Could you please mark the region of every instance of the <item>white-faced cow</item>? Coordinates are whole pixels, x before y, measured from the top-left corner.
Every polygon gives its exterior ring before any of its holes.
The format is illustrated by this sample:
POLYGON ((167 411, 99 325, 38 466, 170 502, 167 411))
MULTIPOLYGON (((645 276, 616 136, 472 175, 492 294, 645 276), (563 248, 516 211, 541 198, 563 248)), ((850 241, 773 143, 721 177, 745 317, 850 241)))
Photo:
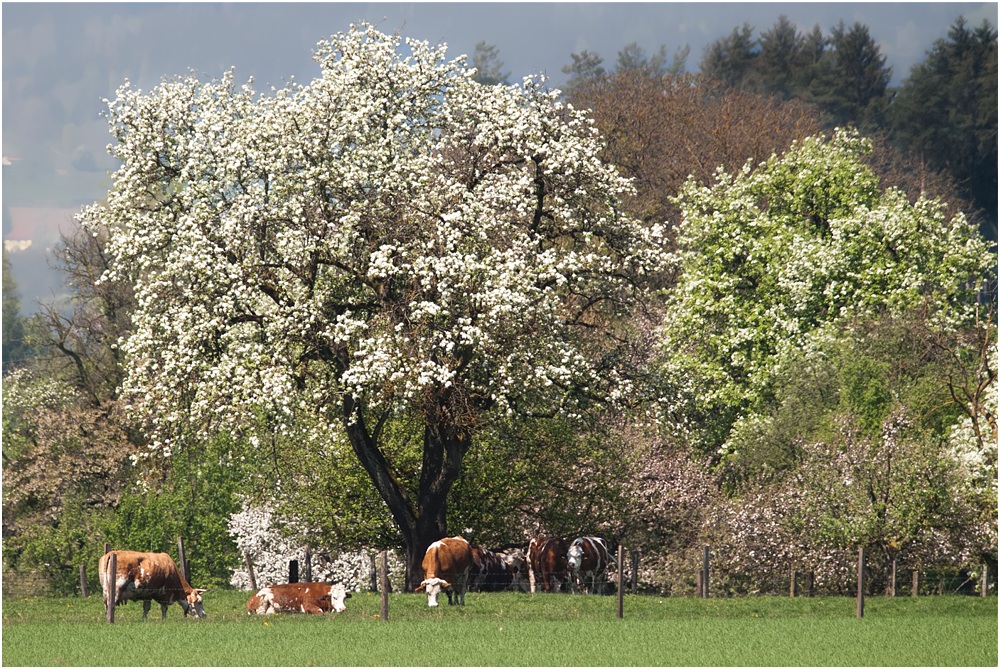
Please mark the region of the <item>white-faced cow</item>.
POLYGON ((443 590, 447 593, 449 604, 460 604, 464 606, 464 597, 472 561, 471 547, 463 537, 457 536, 450 538, 443 538, 431 544, 426 551, 422 564, 424 579, 415 589, 415 591, 426 590, 429 607, 437 607, 437 595, 443 590))
POLYGON ((115 583, 117 595, 115 601, 116 606, 134 599, 143 601, 143 617, 145 621, 153 599, 161 605, 162 618, 165 619, 168 606, 174 602, 179 603, 186 617, 189 613, 198 618, 205 617, 202 594, 208 590, 192 588, 178 569, 170 555, 163 553, 152 553, 120 550, 108 552, 99 559, 99 574, 106 607, 110 596, 111 584, 108 579, 108 566, 112 553, 116 556, 116 570, 115 583))
POLYGON ((526 557, 523 551, 519 547, 511 550, 497 553, 506 566, 507 570, 511 573, 512 577, 511 588, 518 591, 529 592, 529 585, 528 573, 529 569, 526 557))
POLYGON ((574 592, 581 590, 585 593, 603 594, 603 587, 606 577, 606 571, 612 559, 606 541, 599 537, 582 537, 574 539, 569 548, 567 554, 567 564, 569 569, 571 586, 574 592))
POLYGON ((536 537, 529 542, 528 559, 537 590, 539 583, 545 592, 559 592, 562 583, 568 581, 567 554, 567 548, 563 539, 555 537, 546 538, 536 537))
POLYGON ((476 546, 471 547, 473 564, 470 573, 468 587, 468 591, 486 591, 493 592, 520 588, 527 592, 526 561, 522 551, 518 550, 507 552, 496 552, 476 546))
POLYGON ((252 596, 247 603, 247 614, 300 613, 318 614, 327 613, 331 611, 342 612, 346 610, 345 599, 350 598, 351 594, 347 592, 343 584, 330 585, 326 583, 304 582, 285 584, 267 585, 252 596))

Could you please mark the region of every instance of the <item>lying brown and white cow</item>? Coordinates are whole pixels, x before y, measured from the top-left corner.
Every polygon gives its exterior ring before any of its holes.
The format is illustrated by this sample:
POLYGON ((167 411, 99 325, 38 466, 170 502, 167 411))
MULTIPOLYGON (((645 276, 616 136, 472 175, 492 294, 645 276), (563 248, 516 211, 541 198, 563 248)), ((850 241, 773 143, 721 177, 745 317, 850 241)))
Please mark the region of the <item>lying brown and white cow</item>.
POLYGON ((559 592, 562 583, 568 581, 567 548, 565 543, 561 538, 555 537, 548 538, 536 537, 529 542, 528 560, 535 583, 534 588, 537 589, 539 581, 544 592, 559 592))
POLYGON ((111 584, 108 579, 108 566, 112 553, 116 556, 116 572, 115 583, 117 595, 115 601, 116 606, 134 599, 143 601, 143 617, 145 621, 153 599, 161 605, 162 618, 165 619, 168 606, 174 602, 179 603, 186 617, 189 613, 198 618, 205 617, 202 595, 208 590, 192 588, 178 569, 171 556, 165 553, 153 553, 119 550, 104 554, 99 561, 99 572, 105 605, 109 601, 111 584))
POLYGON ((345 600, 351 596, 342 583, 334 585, 314 582, 267 585, 248 599, 247 614, 270 614, 282 612, 320 614, 332 611, 341 612, 346 611, 345 600))
POLYGON ((572 542, 567 552, 567 562, 570 575, 570 583, 574 593, 579 591, 602 594, 607 569, 611 561, 611 555, 605 540, 599 537, 579 537, 572 542), (591 585, 588 589, 588 580, 591 585))
POLYGON ((437 607, 437 595, 443 590, 447 593, 450 605, 458 603, 464 606, 464 597, 467 585, 469 572, 472 564, 472 554, 470 545, 462 536, 443 538, 431 544, 427 549, 422 564, 424 579, 415 589, 415 591, 426 590, 429 607, 437 607))

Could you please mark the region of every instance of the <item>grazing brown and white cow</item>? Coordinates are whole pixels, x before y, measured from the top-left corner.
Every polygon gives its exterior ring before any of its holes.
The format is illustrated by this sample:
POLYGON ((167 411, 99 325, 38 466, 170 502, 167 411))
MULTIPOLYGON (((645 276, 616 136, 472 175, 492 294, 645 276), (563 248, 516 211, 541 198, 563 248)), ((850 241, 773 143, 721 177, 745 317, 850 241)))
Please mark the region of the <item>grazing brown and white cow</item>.
POLYGON ((597 537, 581 537, 575 539, 571 544, 567 552, 567 562, 570 574, 570 582, 574 593, 579 591, 602 594, 607 569, 611 561, 611 557, 607 544, 603 538, 597 537), (588 590, 588 580, 591 586, 588 590))
POLYGON ((443 538, 431 544, 426 551, 422 564, 424 579, 415 589, 415 591, 426 590, 429 607, 437 607, 437 595, 443 590, 447 593, 450 605, 459 603, 464 606, 464 597, 472 561, 472 552, 469 544, 461 535, 450 538, 443 538))
POLYGON ((346 611, 345 600, 351 596, 342 583, 334 585, 314 582, 268 585, 258 591, 247 601, 247 614, 299 613, 320 614, 332 611, 341 612, 346 611))
POLYGON ((162 618, 165 619, 168 606, 174 602, 179 603, 186 617, 189 613, 198 618, 205 617, 202 595, 208 590, 192 588, 178 569, 171 556, 165 553, 153 553, 119 550, 104 554, 99 561, 99 572, 105 604, 109 601, 111 584, 108 579, 108 566, 112 553, 116 556, 116 570, 115 583, 117 595, 115 601, 116 606, 134 599, 143 601, 143 617, 145 621, 153 599, 161 605, 162 618))
POLYGON ((527 592, 526 561, 522 552, 518 549, 508 552, 496 552, 476 546, 471 547, 473 564, 470 571, 468 587, 468 591, 488 591, 493 592, 520 588, 527 592))
POLYGON ((555 537, 546 538, 536 537, 529 542, 528 559, 537 590, 539 582, 544 592, 559 592, 562 583, 568 581, 567 550, 565 542, 561 538, 555 537))

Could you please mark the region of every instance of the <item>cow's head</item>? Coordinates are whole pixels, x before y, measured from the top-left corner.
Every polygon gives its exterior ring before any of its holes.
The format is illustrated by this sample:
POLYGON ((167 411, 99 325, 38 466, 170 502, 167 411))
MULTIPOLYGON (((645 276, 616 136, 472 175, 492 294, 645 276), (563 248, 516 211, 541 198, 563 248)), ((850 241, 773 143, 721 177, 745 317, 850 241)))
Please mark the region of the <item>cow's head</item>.
POLYGON ((567 565, 570 570, 576 572, 580 570, 582 564, 583 554, 583 550, 582 545, 578 542, 574 542, 567 551, 567 565))
POLYGON ((522 574, 527 570, 525 554, 519 549, 513 549, 513 550, 500 554, 503 561, 511 572, 515 574, 522 574))
POLYGON ((451 588, 451 584, 443 579, 435 577, 423 581, 415 589, 415 593, 426 588, 429 608, 438 606, 437 597, 441 590, 451 588))
POLYGON ((207 591, 207 589, 192 589, 186 594, 185 598, 179 601, 184 611, 184 615, 192 614, 195 618, 205 618, 206 614, 203 607, 203 600, 201 595, 207 591))
POLYGON ((351 593, 346 591, 345 587, 341 583, 331 587, 330 594, 330 598, 332 607, 335 612, 342 612, 346 611, 345 600, 351 597, 351 593))

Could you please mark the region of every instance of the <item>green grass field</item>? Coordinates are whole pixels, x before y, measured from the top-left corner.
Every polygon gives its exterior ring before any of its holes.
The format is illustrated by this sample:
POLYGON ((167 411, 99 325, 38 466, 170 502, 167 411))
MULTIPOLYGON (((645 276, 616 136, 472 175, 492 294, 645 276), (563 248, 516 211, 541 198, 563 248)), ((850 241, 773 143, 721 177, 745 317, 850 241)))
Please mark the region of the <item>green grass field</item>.
POLYGON ((449 666, 997 666, 997 597, 868 598, 863 619, 855 619, 855 601, 850 598, 776 598, 702 599, 626 596, 623 620, 616 619, 616 598, 512 593, 468 594, 465 608, 443 606, 429 610, 423 595, 392 595, 388 624, 380 621, 378 594, 354 593, 344 614, 247 616, 244 607, 249 593, 216 591, 206 594, 206 620, 184 619, 179 605, 172 606, 163 622, 155 602, 148 622, 141 622, 141 603, 117 608, 115 625, 105 623, 102 598, 3 600, 2 665, 91 666, 398 666, 402 665, 449 666))

